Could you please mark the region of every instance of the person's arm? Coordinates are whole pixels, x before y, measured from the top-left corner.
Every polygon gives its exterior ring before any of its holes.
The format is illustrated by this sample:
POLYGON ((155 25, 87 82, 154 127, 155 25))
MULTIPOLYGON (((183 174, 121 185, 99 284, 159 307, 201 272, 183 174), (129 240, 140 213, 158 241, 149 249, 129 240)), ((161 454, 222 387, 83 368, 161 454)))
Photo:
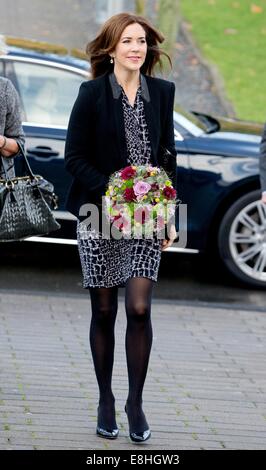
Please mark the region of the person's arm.
POLYGON ((93 113, 94 105, 94 99, 92 95, 91 90, 87 82, 86 82, 81 85, 78 96, 72 110, 69 122, 66 141, 65 152, 65 166, 66 170, 88 187, 93 191, 95 190, 100 191, 104 194, 105 188, 108 182, 108 177, 97 170, 90 162, 91 151, 93 152, 93 137, 94 120, 95 118, 93 113))
POLYGON ((266 203, 266 124, 265 124, 261 142, 260 147, 260 159, 259 163, 260 175, 260 179, 262 194, 262 201, 266 203))
POLYGON ((5 95, 6 101, 6 109, 7 109, 5 130, 4 135, 0 135, 0 150, 1 156, 6 157, 15 157, 19 153, 19 149, 18 142, 23 146, 25 141, 24 133, 22 128, 20 103, 18 94, 15 88, 12 83, 8 80, 6 83, 5 95))
POLYGON ((0 151, 2 156, 5 157, 12 157, 16 155, 18 153, 19 149, 18 145, 16 140, 12 138, 7 138, 6 136, 0 135, 0 151))

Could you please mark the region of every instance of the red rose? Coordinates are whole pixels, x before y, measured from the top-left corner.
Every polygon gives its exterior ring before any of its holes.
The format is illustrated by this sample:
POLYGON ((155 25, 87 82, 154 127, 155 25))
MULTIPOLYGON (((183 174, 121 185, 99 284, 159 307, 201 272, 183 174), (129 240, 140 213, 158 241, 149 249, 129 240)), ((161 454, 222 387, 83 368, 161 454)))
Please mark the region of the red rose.
POLYGON ((135 194, 133 188, 126 188, 124 191, 124 197, 127 202, 130 202, 134 200, 135 198, 135 194))
POLYGON ((136 172, 137 171, 130 166, 129 166, 127 167, 126 167, 122 170, 120 174, 122 179, 125 180, 129 179, 135 176, 136 172))
POLYGON ((174 199, 176 196, 176 190, 173 188, 169 187, 165 187, 163 190, 163 195, 168 199, 174 199))

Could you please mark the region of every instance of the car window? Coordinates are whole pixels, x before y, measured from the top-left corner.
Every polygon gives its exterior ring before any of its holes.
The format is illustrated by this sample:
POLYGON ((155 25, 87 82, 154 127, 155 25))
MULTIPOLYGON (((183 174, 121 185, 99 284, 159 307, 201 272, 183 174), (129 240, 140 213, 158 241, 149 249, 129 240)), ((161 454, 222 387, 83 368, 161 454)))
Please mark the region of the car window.
POLYGON ((31 63, 19 62, 14 62, 14 68, 16 75, 18 87, 25 113, 26 122, 48 125, 54 125, 67 126, 71 110, 78 93, 80 84, 85 80, 85 77, 70 71, 63 70, 53 67, 31 63))

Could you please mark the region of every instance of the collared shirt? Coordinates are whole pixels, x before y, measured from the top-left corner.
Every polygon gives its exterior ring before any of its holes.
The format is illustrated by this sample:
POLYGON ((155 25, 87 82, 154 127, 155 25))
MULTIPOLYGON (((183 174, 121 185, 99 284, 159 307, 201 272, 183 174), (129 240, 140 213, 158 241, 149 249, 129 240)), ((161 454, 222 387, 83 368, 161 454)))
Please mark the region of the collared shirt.
MULTIPOLYGON (((112 90, 113 96, 116 100, 120 97, 122 90, 122 88, 118 81, 113 71, 110 75, 109 73, 109 79, 112 90)), ((140 74, 140 78, 141 94, 142 98, 146 100, 148 103, 150 100, 150 96, 145 76, 142 74, 140 74)))
POLYGON ((144 100, 150 101, 150 96, 145 77, 144 75, 140 74, 140 84, 136 92, 135 101, 133 106, 130 104, 127 96, 122 86, 118 82, 114 73, 110 73, 109 78, 114 99, 118 99, 122 95, 122 103, 124 119, 125 134, 127 145, 127 149, 128 153, 127 157, 128 163, 138 165, 150 163, 151 151, 149 135, 145 115, 144 100))

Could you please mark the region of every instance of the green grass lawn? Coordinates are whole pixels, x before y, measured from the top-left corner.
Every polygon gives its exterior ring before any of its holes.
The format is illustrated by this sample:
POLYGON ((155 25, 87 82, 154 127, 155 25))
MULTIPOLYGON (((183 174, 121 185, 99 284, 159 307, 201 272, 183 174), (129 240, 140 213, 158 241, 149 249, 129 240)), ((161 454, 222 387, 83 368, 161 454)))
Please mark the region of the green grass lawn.
POLYGON ((180 9, 182 16, 191 26, 191 33, 205 58, 216 65, 224 80, 226 94, 234 106, 238 118, 266 122, 266 0, 180 0, 180 9))

